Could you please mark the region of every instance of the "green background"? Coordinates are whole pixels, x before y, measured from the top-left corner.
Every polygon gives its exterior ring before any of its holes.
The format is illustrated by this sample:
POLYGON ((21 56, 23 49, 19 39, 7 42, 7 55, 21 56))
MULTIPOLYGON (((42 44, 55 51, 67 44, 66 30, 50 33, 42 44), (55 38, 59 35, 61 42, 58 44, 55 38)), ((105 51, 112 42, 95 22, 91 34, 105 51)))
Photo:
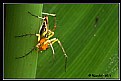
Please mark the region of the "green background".
MULTIPOLYGON (((118 70, 119 70, 118 45, 118 4, 6 4, 4 5, 5 9, 5 16, 4 39, 4 78, 76 78, 80 79, 89 78, 87 79, 94 78, 114 78, 118 79, 119 75, 118 70), (42 12, 55 13, 56 13, 57 21, 57 26, 54 37, 59 39, 61 42, 68 56, 67 71, 68 72, 65 72, 64 63, 65 62, 62 50, 61 49, 58 44, 58 43, 53 44, 53 48, 54 46, 56 60, 54 64, 53 63, 52 54, 52 50, 50 49, 47 50, 42 52, 37 53, 36 49, 29 55, 27 57, 20 59, 15 59, 15 58, 23 55, 30 51, 37 43, 37 37, 32 36, 30 37, 15 38, 14 36, 29 33, 38 33, 39 27, 40 26, 42 21, 41 20, 34 17, 27 13, 29 11, 36 15, 42 16, 42 12), (91 75, 100 75, 98 74, 103 75, 103 77, 94 77, 91 75), (98 21, 96 24, 96 28, 95 25, 96 19, 98 16, 98 21), (107 73, 108 77, 104 77, 107 73), (95 34, 96 36, 93 35, 95 34), (91 76, 88 75, 90 74, 91 76)), ((53 17, 49 17, 49 28, 52 29, 54 25, 54 21, 53 17)))

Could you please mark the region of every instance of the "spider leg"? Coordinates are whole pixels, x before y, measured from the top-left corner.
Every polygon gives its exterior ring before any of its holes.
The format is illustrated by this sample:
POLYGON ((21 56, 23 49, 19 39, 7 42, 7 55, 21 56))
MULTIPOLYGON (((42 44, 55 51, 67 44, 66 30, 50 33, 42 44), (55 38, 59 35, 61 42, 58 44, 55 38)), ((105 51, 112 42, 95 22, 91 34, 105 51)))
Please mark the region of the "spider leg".
POLYGON ((54 18, 54 27, 52 31, 55 31, 56 27, 56 15, 54 18))
POLYGON ((55 18, 56 14, 51 14, 42 12, 43 15, 54 16, 55 18))
POLYGON ((28 53, 23 56, 15 58, 18 59, 25 57, 31 53, 36 47, 33 47, 28 53))
POLYGON ((40 40, 40 34, 36 34, 36 35, 38 38, 38 43, 40 40))
MULTIPOLYGON (((45 18, 35 15, 28 11, 29 14, 37 18, 44 20, 45 18)), ((40 25, 39 34, 43 25, 43 21, 41 27, 40 25)))
POLYGON ((43 18, 39 16, 37 16, 28 11, 28 13, 37 18, 44 20, 46 18, 43 18))
POLYGON ((23 34, 25 35, 14 36, 16 37, 20 37, 31 36, 36 36, 36 34, 23 34))
POLYGON ((68 57, 61 43, 58 39, 54 38, 50 40, 53 45, 55 42, 59 42, 58 43, 60 46, 64 54, 65 60, 65 72, 66 72, 67 60, 68 57))
POLYGON ((53 64, 55 61, 55 54, 54 49, 50 41, 50 46, 52 50, 53 54, 52 52, 53 56, 53 64))

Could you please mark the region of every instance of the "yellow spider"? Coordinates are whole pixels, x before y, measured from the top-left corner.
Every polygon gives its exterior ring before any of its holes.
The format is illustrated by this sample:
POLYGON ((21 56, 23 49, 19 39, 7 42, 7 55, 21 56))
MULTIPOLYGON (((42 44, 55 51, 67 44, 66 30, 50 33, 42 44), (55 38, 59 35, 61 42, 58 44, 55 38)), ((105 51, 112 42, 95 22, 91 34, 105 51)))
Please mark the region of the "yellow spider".
POLYGON ((43 20, 41 27, 40 25, 39 33, 37 34, 27 34, 16 36, 14 37, 18 37, 31 36, 37 36, 38 38, 38 42, 36 46, 29 52, 23 56, 15 58, 17 59, 22 58, 28 55, 36 48, 38 48, 40 51, 47 50, 47 48, 51 47, 53 54, 53 60, 55 60, 54 54, 55 55, 54 49, 52 45, 56 42, 58 42, 58 43, 62 49, 63 53, 64 53, 65 61, 65 71, 66 73, 66 69, 67 57, 68 57, 60 41, 58 41, 60 40, 56 38, 50 39, 50 38, 54 36, 54 31, 56 28, 56 14, 42 13, 44 16, 44 17, 37 16, 32 14, 33 13, 27 12, 30 14, 35 17, 43 20), (48 20, 48 16, 53 16, 54 18, 54 26, 53 30, 51 30, 49 29, 48 20))

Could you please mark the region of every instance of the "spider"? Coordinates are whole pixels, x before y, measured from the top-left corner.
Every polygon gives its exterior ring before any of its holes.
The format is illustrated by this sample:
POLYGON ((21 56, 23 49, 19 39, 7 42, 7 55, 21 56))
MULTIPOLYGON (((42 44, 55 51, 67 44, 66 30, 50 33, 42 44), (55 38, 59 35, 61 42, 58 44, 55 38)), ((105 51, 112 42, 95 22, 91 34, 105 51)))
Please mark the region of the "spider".
POLYGON ((58 42, 58 43, 62 49, 63 53, 64 53, 65 61, 65 71, 66 73, 66 69, 67 59, 68 57, 60 41, 58 40, 60 39, 55 38, 49 39, 54 36, 54 32, 56 28, 56 14, 51 14, 42 12, 42 15, 44 15, 44 17, 37 16, 33 14, 30 12, 28 12, 29 14, 35 17, 43 20, 41 27, 40 25, 39 33, 37 34, 27 34, 16 36, 14 37, 18 37, 33 36, 37 36, 38 38, 38 44, 37 42, 36 46, 35 46, 30 50, 32 51, 30 51, 26 54, 23 56, 15 58, 17 59, 22 58, 28 55, 36 48, 37 48, 41 51, 47 50, 50 46, 52 50, 53 60, 55 60, 55 55, 54 57, 55 54, 54 49, 52 45, 56 42, 58 42), (48 20, 48 16, 53 16, 54 18, 54 27, 51 31, 49 28, 48 20))

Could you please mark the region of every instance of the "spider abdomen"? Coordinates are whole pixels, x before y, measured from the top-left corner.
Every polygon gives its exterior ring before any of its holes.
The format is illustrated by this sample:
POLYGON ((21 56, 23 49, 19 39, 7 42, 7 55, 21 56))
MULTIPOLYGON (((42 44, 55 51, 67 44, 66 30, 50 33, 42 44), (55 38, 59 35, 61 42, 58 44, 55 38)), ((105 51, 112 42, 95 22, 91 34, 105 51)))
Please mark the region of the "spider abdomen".
POLYGON ((40 40, 40 44, 39 49, 42 50, 46 50, 48 47, 48 42, 45 42, 48 40, 45 38, 43 38, 40 40))

